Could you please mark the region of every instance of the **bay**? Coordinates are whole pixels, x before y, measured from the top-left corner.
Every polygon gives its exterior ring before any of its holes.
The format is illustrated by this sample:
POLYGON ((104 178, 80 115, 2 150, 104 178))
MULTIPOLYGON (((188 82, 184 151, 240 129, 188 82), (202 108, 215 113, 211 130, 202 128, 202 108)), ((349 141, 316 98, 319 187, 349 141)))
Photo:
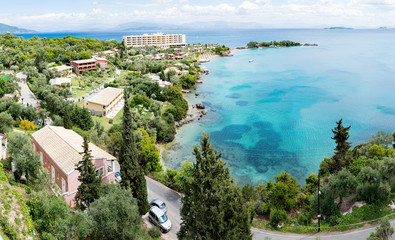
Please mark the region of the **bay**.
MULTIPOLYGON (((309 174, 318 170, 320 162, 326 157, 332 156, 335 145, 331 130, 340 118, 344 118, 344 125, 351 125, 350 133, 353 146, 369 140, 378 131, 394 132, 395 122, 395 30, 339 30, 317 29, 266 29, 264 30, 200 31, 163 31, 167 33, 186 33, 188 43, 218 43, 233 47, 244 46, 250 41, 290 40, 305 43, 317 43, 319 47, 302 47, 255 49, 234 51, 234 57, 224 58, 217 58, 204 65, 210 70, 210 74, 203 77, 204 81, 196 90, 201 96, 195 97, 194 92, 185 96, 191 104, 204 103, 208 112, 206 116, 179 129, 172 147, 168 148, 164 156, 165 165, 170 168, 178 168, 185 159, 193 160, 192 146, 197 143, 203 131, 210 134, 215 145, 223 154, 223 159, 228 162, 231 174, 240 185, 251 183, 255 185, 272 179, 282 171, 290 172, 301 184, 309 174)), ((22 34, 26 39, 35 35, 41 37, 61 37, 69 35, 107 40, 114 39, 120 41, 123 35, 147 33, 146 32, 91 32, 22 34)))
POLYGON ((370 140, 371 136, 379 131, 394 132, 395 122, 395 32, 374 30, 368 31, 332 31, 328 30, 304 31, 276 32, 271 36, 251 37, 250 40, 275 40, 287 39, 317 43, 319 47, 302 47, 255 49, 234 51, 234 57, 218 58, 204 65, 210 70, 210 74, 204 78, 204 82, 196 90, 201 96, 195 97, 193 93, 186 97, 192 104, 203 103, 207 106, 208 114, 200 120, 188 124, 179 129, 175 141, 177 148, 170 147, 165 154, 165 162, 168 167, 178 168, 185 159, 194 160, 192 145, 197 144, 203 131, 210 134, 214 144, 222 152, 224 160, 228 162, 231 174, 239 184, 258 184, 266 182, 282 171, 287 171, 301 183, 310 173, 318 171, 319 163, 326 157, 331 157, 335 146, 332 130, 339 119, 343 117, 344 125, 351 125, 350 140, 354 145, 370 140))

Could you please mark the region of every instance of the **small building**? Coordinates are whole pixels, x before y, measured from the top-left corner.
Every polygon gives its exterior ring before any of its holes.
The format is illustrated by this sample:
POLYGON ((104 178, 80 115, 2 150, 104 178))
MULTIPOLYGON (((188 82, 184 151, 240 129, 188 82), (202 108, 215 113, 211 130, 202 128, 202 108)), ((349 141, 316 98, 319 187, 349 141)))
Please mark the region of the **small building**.
MULTIPOLYGON (((83 152, 83 138, 78 134, 72 130, 57 126, 52 126, 48 125, 32 134, 33 146, 34 151, 40 154, 40 159, 43 163, 43 167, 49 171, 52 178, 59 187, 66 202, 70 205, 74 205, 74 199, 79 185, 81 184, 78 180, 80 173, 76 168, 76 165, 81 161, 83 156, 79 153, 83 152)), ((109 181, 115 181, 115 164, 116 158, 92 143, 89 143, 89 150, 91 151, 92 161, 96 168, 96 172, 102 177, 102 183, 109 181)))
POLYGON ((113 56, 115 52, 111 50, 105 50, 107 51, 100 52, 107 56, 113 56))
POLYGON ((62 66, 58 66, 50 68, 51 69, 55 70, 56 74, 61 77, 63 77, 63 78, 68 76, 72 74, 72 69, 74 69, 70 66, 64 65, 60 65, 62 66))
POLYGON ((177 60, 182 60, 184 58, 185 54, 184 52, 178 52, 180 53, 176 53, 174 58, 177 60))
POLYGON ((96 57, 95 59, 97 60, 97 64, 99 64, 101 68, 106 68, 108 66, 107 61, 107 59, 105 58, 96 57))
POLYGON ((0 159, 6 159, 7 157, 7 152, 8 144, 7 140, 8 136, 6 134, 0 133, 0 159))
POLYGON ((123 100, 123 89, 122 89, 110 87, 104 89, 90 98, 86 100, 85 101, 84 107, 85 107, 89 110, 91 114, 96 115, 102 116, 106 116, 111 113, 114 109, 116 109, 118 105, 122 104, 123 100))
POLYGON ((14 70, 2 70, 1 69, 0 74, 14 74, 14 70))
POLYGON ((58 87, 62 86, 62 84, 71 87, 71 79, 69 78, 55 78, 50 80, 50 84, 55 86, 58 87))
POLYGON ((174 60, 175 57, 174 54, 167 54, 166 57, 168 60, 174 60))
POLYGON ((71 60, 70 65, 74 67, 74 71, 78 74, 82 74, 83 71, 92 71, 96 70, 96 68, 97 60, 92 58, 93 59, 78 60, 72 61, 71 60))

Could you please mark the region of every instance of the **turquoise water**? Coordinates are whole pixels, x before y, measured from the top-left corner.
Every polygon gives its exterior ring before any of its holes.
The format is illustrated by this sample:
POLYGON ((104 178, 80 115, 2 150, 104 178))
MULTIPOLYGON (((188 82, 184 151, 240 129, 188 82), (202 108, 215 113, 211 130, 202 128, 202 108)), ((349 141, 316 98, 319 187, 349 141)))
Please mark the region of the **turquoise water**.
POLYGON ((369 140, 378 130, 395 132, 395 31, 323 31, 283 32, 271 36, 263 35, 259 41, 288 39, 298 41, 319 43, 318 47, 273 48, 235 51, 233 57, 215 59, 204 65, 210 70, 210 74, 203 77, 204 81, 195 92, 201 93, 197 98, 193 93, 185 96, 192 103, 205 103, 208 114, 200 120, 188 124, 179 129, 175 141, 179 147, 168 149, 165 160, 166 167, 178 168, 185 159, 193 160, 192 146, 197 143, 203 131, 210 134, 217 149, 222 150, 224 160, 228 162, 232 176, 242 185, 247 183, 258 184, 269 180, 282 171, 290 172, 301 184, 311 172, 317 172, 320 162, 333 154, 334 143, 331 130, 339 119, 343 117, 345 125, 351 125, 350 135, 353 145, 369 140), (255 61, 249 63, 250 58, 255 61))

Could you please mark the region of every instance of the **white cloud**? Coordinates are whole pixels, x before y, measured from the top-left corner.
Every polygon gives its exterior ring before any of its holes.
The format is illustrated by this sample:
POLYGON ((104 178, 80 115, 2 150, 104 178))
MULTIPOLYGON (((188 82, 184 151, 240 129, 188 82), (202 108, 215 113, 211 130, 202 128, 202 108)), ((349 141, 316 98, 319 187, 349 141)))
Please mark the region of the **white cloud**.
POLYGON ((173 0, 158 0, 156 1, 160 4, 167 4, 173 2, 173 0))
POLYGON ((283 2, 267 0, 246 0, 238 2, 229 2, 212 0, 211 5, 196 4, 188 0, 154 0, 143 2, 137 1, 120 0, 110 5, 98 0, 93 2, 94 7, 89 10, 78 12, 51 12, 42 14, 20 15, 2 15, 2 22, 24 27, 37 26, 50 30, 51 26, 58 26, 77 29, 82 24, 96 25, 99 27, 103 25, 110 25, 114 26, 124 22, 137 21, 160 22, 181 24, 186 22, 205 21, 248 22, 264 23, 269 27, 312 27, 333 25, 374 27, 383 26, 395 27, 395 0, 287 0, 283 2))

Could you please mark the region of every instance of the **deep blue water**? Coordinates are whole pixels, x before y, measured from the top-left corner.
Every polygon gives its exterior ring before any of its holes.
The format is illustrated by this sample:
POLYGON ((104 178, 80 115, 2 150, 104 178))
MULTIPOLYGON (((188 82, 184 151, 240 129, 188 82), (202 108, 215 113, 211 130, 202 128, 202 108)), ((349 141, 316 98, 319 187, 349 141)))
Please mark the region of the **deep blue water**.
MULTIPOLYGON (((187 42, 218 43, 232 47, 243 46, 251 40, 266 41, 287 39, 300 42, 318 43, 319 47, 300 47, 245 50, 235 51, 233 57, 215 59, 205 65, 210 71, 196 91, 201 94, 197 98, 193 93, 185 96, 192 103, 203 103, 207 106, 208 114, 200 120, 186 125, 179 129, 175 141, 179 147, 169 149, 164 160, 167 167, 178 168, 185 159, 193 160, 192 146, 197 143, 203 131, 210 133, 216 147, 223 151, 223 159, 227 161, 232 175, 239 184, 258 184, 273 178, 277 174, 284 170, 290 172, 301 184, 311 172, 317 172, 321 160, 332 155, 335 144, 331 137, 335 122, 343 117, 345 126, 351 125, 350 135, 353 145, 370 140, 371 136, 380 130, 395 132, 395 30, 300 30, 272 29, 252 31, 181 32, 187 34, 187 42), (255 62, 249 63, 250 58, 255 62)), ((48 34, 37 34, 41 37, 85 36, 107 40, 112 39, 120 40, 125 33, 52 33, 48 34)), ((143 32, 129 33, 138 34, 143 32)))

